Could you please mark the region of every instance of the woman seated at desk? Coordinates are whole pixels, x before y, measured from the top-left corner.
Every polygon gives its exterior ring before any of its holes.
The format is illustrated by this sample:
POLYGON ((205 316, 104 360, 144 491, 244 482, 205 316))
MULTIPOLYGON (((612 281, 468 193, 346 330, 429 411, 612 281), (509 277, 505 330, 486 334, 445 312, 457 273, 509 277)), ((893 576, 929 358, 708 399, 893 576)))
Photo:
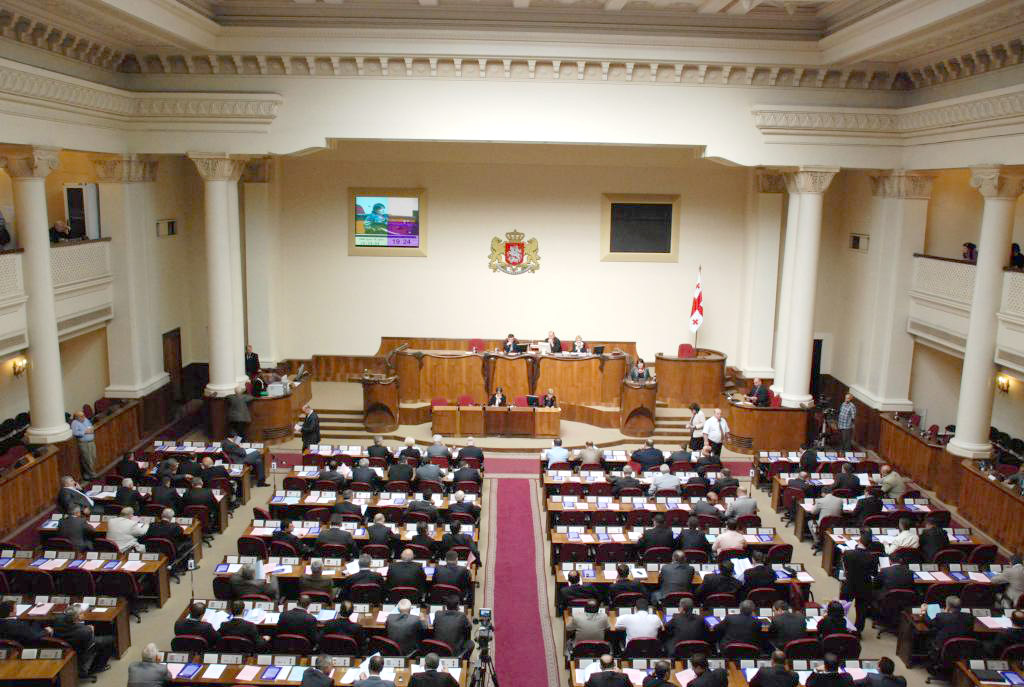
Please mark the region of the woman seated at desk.
POLYGON ((504 393, 503 388, 499 386, 489 400, 487 405, 494 407, 501 407, 507 405, 507 398, 504 393))
POLYGON ((542 397, 539 405, 542 407, 557 407, 557 400, 552 388, 549 388, 544 396, 542 397))
POLYGON ((577 335, 573 343, 571 352, 576 353, 584 353, 587 351, 587 347, 581 336, 577 335))
POLYGON ((643 359, 638 358, 635 365, 630 371, 629 376, 630 380, 636 382, 649 380, 651 377, 650 371, 646 367, 645 363, 643 359))

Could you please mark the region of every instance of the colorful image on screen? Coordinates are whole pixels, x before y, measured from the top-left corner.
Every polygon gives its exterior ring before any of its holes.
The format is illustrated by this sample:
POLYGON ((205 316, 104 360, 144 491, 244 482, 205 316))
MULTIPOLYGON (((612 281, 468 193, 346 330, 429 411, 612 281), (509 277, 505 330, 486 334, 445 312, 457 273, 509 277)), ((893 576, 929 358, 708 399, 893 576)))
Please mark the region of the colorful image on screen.
POLYGON ((415 248, 420 246, 419 223, 419 197, 365 196, 356 195, 355 200, 355 230, 354 234, 355 246, 364 247, 392 247, 415 248))

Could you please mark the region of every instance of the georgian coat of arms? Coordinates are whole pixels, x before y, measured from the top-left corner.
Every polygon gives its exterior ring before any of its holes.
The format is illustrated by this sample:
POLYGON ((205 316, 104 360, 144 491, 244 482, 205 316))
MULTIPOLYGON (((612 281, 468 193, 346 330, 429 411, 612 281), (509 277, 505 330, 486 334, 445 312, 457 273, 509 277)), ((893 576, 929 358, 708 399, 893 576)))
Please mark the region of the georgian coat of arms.
POLYGON ((513 275, 538 271, 540 259, 538 241, 534 238, 524 241, 525 235, 521 232, 515 230, 507 233, 505 242, 497 237, 492 238, 489 267, 493 271, 500 271, 513 275))

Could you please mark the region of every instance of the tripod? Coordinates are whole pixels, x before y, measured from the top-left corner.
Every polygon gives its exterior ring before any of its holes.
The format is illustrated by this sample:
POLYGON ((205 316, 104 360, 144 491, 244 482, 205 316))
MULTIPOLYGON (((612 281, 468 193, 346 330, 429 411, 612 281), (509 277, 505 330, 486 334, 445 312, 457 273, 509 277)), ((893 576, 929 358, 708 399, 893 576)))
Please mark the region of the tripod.
POLYGON ((488 651, 485 648, 480 654, 477 659, 474 666, 470 681, 470 687, 486 687, 488 684, 488 679, 493 687, 499 687, 499 683, 493 661, 488 651))

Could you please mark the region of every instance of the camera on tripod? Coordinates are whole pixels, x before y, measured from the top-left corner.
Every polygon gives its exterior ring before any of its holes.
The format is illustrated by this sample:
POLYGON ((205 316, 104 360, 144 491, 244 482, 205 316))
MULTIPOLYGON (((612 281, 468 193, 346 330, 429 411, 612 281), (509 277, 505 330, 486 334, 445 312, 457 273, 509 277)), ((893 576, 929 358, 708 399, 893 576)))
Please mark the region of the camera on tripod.
POLYGON ((476 640, 479 651, 473 667, 473 671, 470 680, 469 687, 499 687, 498 680, 494 667, 493 660, 489 651, 489 646, 494 637, 493 613, 491 608, 480 608, 477 617, 473 619, 473 624, 478 625, 476 640))
POLYGON ((473 622, 480 625, 477 634, 477 642, 482 654, 486 649, 494 636, 493 617, 492 609, 488 608, 479 609, 477 618, 473 622))

